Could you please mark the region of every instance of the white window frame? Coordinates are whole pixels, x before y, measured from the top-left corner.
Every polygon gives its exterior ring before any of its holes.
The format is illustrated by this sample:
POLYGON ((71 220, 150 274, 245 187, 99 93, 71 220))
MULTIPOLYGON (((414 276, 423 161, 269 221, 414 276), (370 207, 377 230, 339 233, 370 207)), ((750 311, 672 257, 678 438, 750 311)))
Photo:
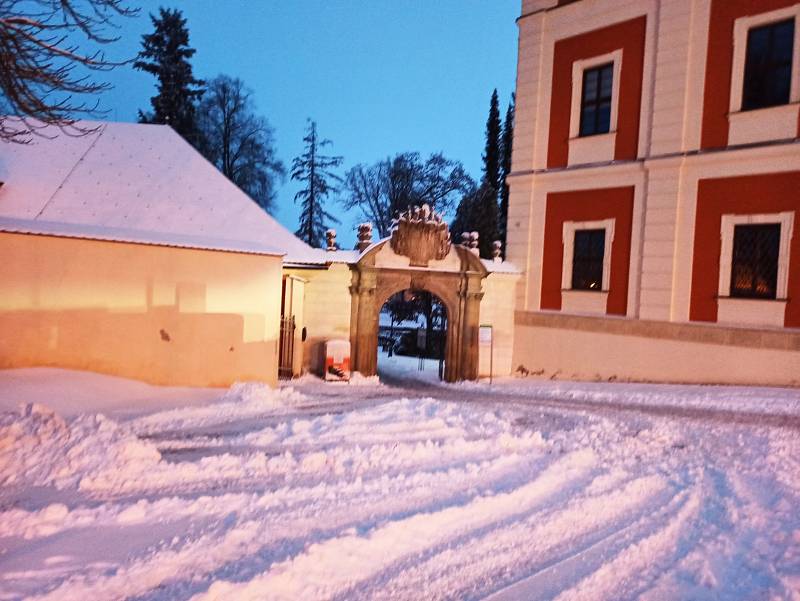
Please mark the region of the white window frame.
POLYGON ((791 242, 793 234, 794 211, 766 214, 726 214, 721 217, 721 243, 720 266, 718 286, 718 322, 748 325, 766 325, 779 327, 783 326, 788 288, 789 262, 791 242), (780 226, 780 234, 776 291, 776 299, 739 298, 730 296, 734 231, 736 225, 751 224, 767 224, 777 222, 780 226))
POLYGON ((800 3, 782 9, 736 19, 734 26, 734 46, 729 111, 729 144, 734 145, 781 139, 787 139, 796 137, 798 119, 798 109, 797 105, 800 101, 800 3), (785 20, 794 18, 795 24, 789 104, 772 107, 742 111, 743 90, 748 33, 753 28, 785 20))
POLYGON ((721 241, 720 272, 718 290, 718 295, 723 298, 730 297, 730 285, 731 279, 734 230, 736 225, 778 223, 780 227, 780 234, 776 296, 776 300, 785 300, 787 296, 788 282, 790 245, 793 233, 794 210, 780 213, 764 214, 726 214, 722 216, 721 229, 721 241))
POLYGON ((615 223, 615 217, 603 220, 579 222, 570 221, 564 222, 562 234, 564 247, 562 269, 562 311, 581 313, 594 313, 605 314, 610 283, 610 272, 615 223), (572 289, 572 274, 573 268, 575 232, 583 230, 594 230, 601 229, 605 230, 605 241, 603 261, 602 287, 600 291, 572 289))
POLYGON ((622 48, 609 53, 573 62, 572 69, 572 86, 569 139, 569 164, 580 164, 613 160, 617 129, 621 70, 623 55, 622 48), (609 133, 579 137, 580 128, 581 105, 584 71, 613 62, 611 109, 609 133))

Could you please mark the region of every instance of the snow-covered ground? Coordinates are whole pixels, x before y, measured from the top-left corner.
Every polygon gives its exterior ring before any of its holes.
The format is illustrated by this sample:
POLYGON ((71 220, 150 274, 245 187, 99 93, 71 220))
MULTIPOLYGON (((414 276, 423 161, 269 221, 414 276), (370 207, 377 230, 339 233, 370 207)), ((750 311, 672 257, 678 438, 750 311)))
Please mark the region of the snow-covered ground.
POLYGON ((418 357, 393 354, 390 358, 386 352, 378 351, 378 374, 387 382, 416 386, 437 385, 441 383, 439 376, 439 361, 432 359, 422 359, 418 357))
MULTIPOLYGON (((324 384, 310 376, 275 391, 255 384, 239 384, 227 391, 162 389, 90 375, 47 370, 25 374, 15 371, 0 372, 0 404, 28 403, 0 414, 0 599, 98 600, 103 599, 495 599, 800 600, 800 390, 520 381, 484 384, 401 389, 358 378, 353 384, 324 384), (64 402, 56 384, 63 378, 72 401, 64 402), (83 398, 91 412, 73 411, 83 398), (111 411, 98 413, 107 394, 111 411)), ((400 359, 393 364, 395 377, 406 372, 400 359)))

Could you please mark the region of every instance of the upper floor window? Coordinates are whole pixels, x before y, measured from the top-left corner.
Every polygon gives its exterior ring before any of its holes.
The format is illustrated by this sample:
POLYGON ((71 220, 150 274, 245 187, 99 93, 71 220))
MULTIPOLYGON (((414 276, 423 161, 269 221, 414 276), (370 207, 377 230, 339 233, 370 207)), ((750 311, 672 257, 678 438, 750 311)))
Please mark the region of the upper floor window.
POLYGON ((571 286, 573 290, 584 290, 599 291, 603 290, 603 278, 605 251, 605 243, 606 229, 584 229, 575 231, 574 238, 572 273, 572 279, 571 286))
POLYGON ((579 136, 588 136, 598 134, 609 133, 611 126, 612 98, 613 84, 614 62, 587 69, 583 73, 579 136))
POLYGON ((781 232, 780 223, 736 225, 734 229, 730 287, 730 296, 740 298, 775 299, 777 294, 778 270, 781 232))
POLYGON ((753 28, 748 31, 741 110, 750 110, 787 104, 790 100, 795 23, 794 18, 753 28))

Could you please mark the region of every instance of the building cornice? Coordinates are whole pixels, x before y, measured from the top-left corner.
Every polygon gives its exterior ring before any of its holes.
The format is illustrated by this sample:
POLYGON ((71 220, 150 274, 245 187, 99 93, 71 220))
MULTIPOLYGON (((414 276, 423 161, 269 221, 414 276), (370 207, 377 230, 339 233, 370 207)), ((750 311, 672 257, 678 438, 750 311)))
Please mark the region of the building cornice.
POLYGON ((516 20, 517 23, 524 19, 538 14, 551 12, 568 6, 576 3, 581 0, 574 0, 566 4, 557 4, 553 6, 548 7, 534 10, 527 13, 521 14, 516 20))
POLYGON ((783 147, 789 148, 800 144, 800 138, 788 139, 737 145, 720 148, 656 154, 629 160, 617 160, 571 165, 553 168, 545 168, 513 171, 508 174, 507 178, 515 179, 537 175, 571 172, 576 172, 607 167, 623 167, 679 159, 707 157, 716 161, 720 156, 738 154, 745 150, 772 149, 783 147))

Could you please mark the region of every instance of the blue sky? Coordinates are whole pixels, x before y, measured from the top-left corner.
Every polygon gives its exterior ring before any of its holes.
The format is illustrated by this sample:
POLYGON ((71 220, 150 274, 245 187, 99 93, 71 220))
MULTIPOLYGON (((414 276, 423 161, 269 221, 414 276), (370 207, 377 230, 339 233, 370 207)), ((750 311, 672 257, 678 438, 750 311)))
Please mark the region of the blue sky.
MULTIPOLYGON (((141 1, 142 15, 122 22, 121 40, 108 50, 114 58, 131 57, 139 50, 141 35, 152 30, 148 12, 156 13, 159 6, 181 9, 186 17, 192 45, 197 51, 192 63, 197 77, 210 78, 220 73, 240 77, 253 90, 257 108, 273 125, 278 155, 288 167, 293 157, 300 153, 307 116, 317 121, 320 133, 333 141, 332 151, 345 159, 342 171, 360 162, 371 163, 400 151, 441 152, 462 162, 473 176, 479 176, 485 123, 491 91, 497 87, 503 112, 514 88, 519 0, 196 0, 169 3, 141 1)), ((124 66, 105 76, 116 87, 101 98, 110 120, 133 121, 139 108, 149 109, 149 97, 155 93, 153 77, 124 66)), ((292 201, 297 186, 287 179, 279 188, 276 217, 293 231, 297 226, 297 208, 292 201)), ((333 201, 328 208, 343 218, 338 228, 340 244, 351 246, 356 238, 351 230, 359 215, 345 215, 333 201)))

